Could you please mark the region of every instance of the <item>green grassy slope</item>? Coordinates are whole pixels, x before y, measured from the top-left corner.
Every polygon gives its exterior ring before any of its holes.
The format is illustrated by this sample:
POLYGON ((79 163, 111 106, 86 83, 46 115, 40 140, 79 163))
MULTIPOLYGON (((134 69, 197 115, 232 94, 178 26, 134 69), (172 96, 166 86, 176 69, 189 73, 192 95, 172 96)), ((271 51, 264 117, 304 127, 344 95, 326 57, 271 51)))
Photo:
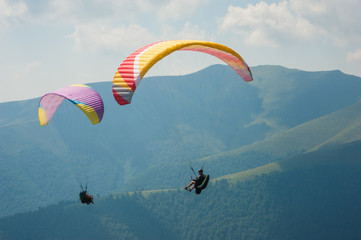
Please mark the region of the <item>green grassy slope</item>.
POLYGON ((322 166, 349 166, 360 171, 361 171, 361 150, 361 139, 353 142, 338 145, 328 146, 309 152, 301 154, 276 162, 272 163, 253 169, 242 172, 227 175, 211 180, 214 182, 222 180, 226 180, 230 182, 246 181, 263 175, 267 175, 271 173, 292 171, 293 170, 310 169, 322 166))
MULTIPOLYGON (((287 159, 291 156, 314 151, 322 148, 340 145, 361 139, 361 101, 346 108, 299 125, 293 128, 261 141, 229 151, 203 158, 198 161, 193 161, 195 166, 204 166, 207 171, 211 172, 214 177, 221 177, 224 172, 242 172, 241 177, 251 175, 258 172, 268 172, 280 169, 278 162, 283 159, 287 159)), ((176 168, 185 169, 184 166, 170 165, 154 166, 152 171, 158 173, 155 175, 161 175, 165 172, 170 171, 176 171, 176 168)), ((186 170, 183 174, 187 174, 186 170)))
MULTIPOLYGON (((233 158, 249 152, 262 152, 266 154, 269 154, 275 157, 284 158, 290 155, 304 152, 313 151, 325 146, 343 144, 361 139, 361 101, 355 104, 346 108, 307 122, 299 125, 293 128, 276 135, 243 147, 228 152, 215 155, 202 159, 202 161, 209 162, 215 162, 221 159, 224 161, 229 158, 233 158)), ((243 164, 241 160, 239 164, 243 164)))

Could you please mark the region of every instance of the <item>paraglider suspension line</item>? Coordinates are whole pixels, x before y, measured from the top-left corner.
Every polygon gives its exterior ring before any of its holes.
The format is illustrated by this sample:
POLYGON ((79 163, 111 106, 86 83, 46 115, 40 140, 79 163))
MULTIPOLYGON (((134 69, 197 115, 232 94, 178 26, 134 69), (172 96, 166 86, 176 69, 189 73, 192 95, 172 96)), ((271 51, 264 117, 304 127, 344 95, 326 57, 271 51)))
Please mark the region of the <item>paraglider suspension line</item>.
POLYGON ((80 186, 82 190, 82 191, 87 191, 87 185, 85 186, 85 190, 84 189, 82 185, 82 183, 80 186))
POLYGON ((190 166, 190 168, 194 174, 195 176, 196 178, 197 176, 192 166, 190 166))

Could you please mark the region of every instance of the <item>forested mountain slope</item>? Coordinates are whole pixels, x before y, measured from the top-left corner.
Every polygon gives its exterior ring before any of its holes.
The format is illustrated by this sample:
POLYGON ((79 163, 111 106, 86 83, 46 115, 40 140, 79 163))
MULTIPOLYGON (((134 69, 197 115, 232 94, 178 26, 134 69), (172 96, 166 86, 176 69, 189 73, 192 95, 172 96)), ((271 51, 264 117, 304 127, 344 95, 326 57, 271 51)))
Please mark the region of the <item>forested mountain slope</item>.
POLYGON ((278 162, 279 171, 253 173, 253 177, 243 178, 241 173, 226 177, 229 181, 225 179, 212 183, 199 195, 182 190, 157 191, 143 195, 142 192, 119 194, 96 199, 95 205, 82 205, 78 202, 63 202, 43 208, 31 213, 25 213, 0 219, 0 236, 5 239, 147 239, 295 239, 346 239, 355 240, 361 238, 361 178, 361 164, 359 160, 361 146, 361 142, 357 141, 332 148, 321 149, 311 153, 303 154, 278 162))
POLYGON ((47 127, 39 127, 37 113, 39 99, 4 103, 0 104, 0 179, 0 217, 33 209, 63 200, 75 200, 81 184, 88 185, 89 190, 101 196, 119 192, 166 188, 177 188, 185 184, 192 173, 188 165, 198 168, 202 166, 215 177, 247 170, 326 145, 337 144, 359 139, 359 106, 361 82, 360 78, 344 74, 339 71, 309 72, 277 66, 260 66, 252 68, 254 81, 246 84, 228 66, 214 65, 195 73, 184 76, 154 77, 146 78, 138 88, 131 105, 121 107, 115 102, 111 93, 111 82, 89 84, 102 95, 105 106, 103 122, 79 134, 74 134, 77 130, 71 123, 76 122, 82 126, 88 126, 89 122, 77 108, 69 115, 66 108, 60 109, 47 127))

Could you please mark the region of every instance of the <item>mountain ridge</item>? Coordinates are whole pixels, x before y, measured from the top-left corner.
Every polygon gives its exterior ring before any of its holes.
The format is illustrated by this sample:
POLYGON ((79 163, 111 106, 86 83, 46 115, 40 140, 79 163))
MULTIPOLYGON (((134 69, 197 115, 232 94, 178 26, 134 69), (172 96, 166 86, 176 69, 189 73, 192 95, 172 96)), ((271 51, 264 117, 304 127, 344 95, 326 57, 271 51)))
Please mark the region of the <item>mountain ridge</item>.
MULTIPOLYGON (((100 93, 106 105, 104 120, 90 132, 86 132, 85 137, 91 134, 100 140, 96 142, 81 142, 78 148, 74 148, 75 139, 67 123, 68 117, 59 113, 46 128, 40 127, 37 121, 38 99, 5 103, 0 103, 0 112, 7 113, 0 116, 0 178, 3 184, 0 189, 1 202, 0 213, 4 216, 45 206, 61 200, 73 199, 81 183, 88 181, 91 190, 104 196, 116 192, 138 191, 183 186, 191 173, 188 166, 201 167, 203 163, 205 168, 214 178, 250 169, 281 160, 324 145, 344 143, 348 140, 356 140, 359 129, 359 107, 361 79, 338 72, 310 72, 271 66, 252 68, 255 81, 243 84, 238 75, 227 66, 216 65, 186 76, 145 78, 135 94, 132 104, 123 108, 116 104, 111 93, 111 82, 94 83, 89 84, 100 93), (308 142, 307 135, 302 137, 294 133, 297 129, 309 127, 309 131, 317 132, 315 121, 331 121, 332 113, 336 114, 334 121, 340 125, 324 124, 325 131, 334 132, 315 144, 308 144, 307 150, 300 147, 301 140, 308 142), (343 119, 339 111, 346 111, 350 119, 343 119), (280 133, 292 135, 289 139, 280 137, 280 133), (354 114, 346 108, 355 104, 354 114), (285 144, 293 141, 294 145, 287 149, 285 144), (239 153, 232 155, 230 149, 238 149, 239 153), (205 161, 207 155, 211 155, 215 160, 205 161), (202 113, 200 117, 194 118, 198 113, 202 113), (282 140, 283 144, 273 142, 282 140), (304 95, 309 96, 306 102, 304 95), (208 123, 207 119, 215 119, 208 123), (154 117, 154 112, 160 115, 154 117), (30 196, 31 201, 25 201, 30 196)), ((87 119, 78 122, 86 124, 87 119)))

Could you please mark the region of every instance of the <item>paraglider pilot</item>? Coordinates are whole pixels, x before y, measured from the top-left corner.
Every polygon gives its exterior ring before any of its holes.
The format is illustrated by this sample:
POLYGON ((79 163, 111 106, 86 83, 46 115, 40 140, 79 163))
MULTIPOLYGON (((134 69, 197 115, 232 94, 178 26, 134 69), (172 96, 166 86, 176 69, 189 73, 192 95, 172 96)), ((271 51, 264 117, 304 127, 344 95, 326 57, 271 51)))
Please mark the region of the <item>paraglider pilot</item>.
POLYGON ((88 206, 91 202, 92 203, 94 204, 93 200, 93 196, 92 195, 88 195, 86 190, 84 190, 80 192, 79 195, 80 200, 82 204, 87 204, 88 206))
POLYGON ((204 176, 203 171, 204 170, 200 169, 198 171, 199 174, 197 178, 196 176, 196 179, 192 179, 192 178, 191 176, 191 181, 188 186, 185 186, 184 189, 188 190, 190 192, 197 186, 201 184, 202 184, 205 179, 205 174, 204 176))

